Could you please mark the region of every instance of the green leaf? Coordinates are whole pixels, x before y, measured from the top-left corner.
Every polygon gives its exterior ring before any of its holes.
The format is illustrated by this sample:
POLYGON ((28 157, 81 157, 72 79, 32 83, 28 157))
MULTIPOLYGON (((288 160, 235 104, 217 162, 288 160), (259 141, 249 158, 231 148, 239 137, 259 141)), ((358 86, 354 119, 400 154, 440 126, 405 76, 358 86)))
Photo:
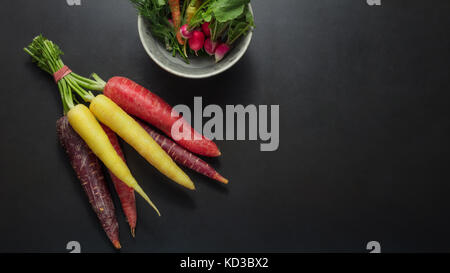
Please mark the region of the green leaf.
POLYGON ((207 22, 211 22, 212 18, 212 11, 213 10, 209 9, 203 13, 202 16, 203 20, 207 22))
POLYGON ((211 7, 216 19, 220 22, 226 22, 234 19, 238 17, 243 14, 245 7, 249 4, 250 0, 218 0, 212 4, 211 7))
POLYGON ((242 22, 236 22, 230 26, 230 28, 228 34, 227 44, 231 45, 232 44, 240 37, 248 32, 250 25, 246 22, 240 21, 242 22))
POLYGON ((227 42, 229 45, 233 44, 236 40, 245 35, 250 31, 253 26, 254 28, 254 19, 252 14, 247 5, 242 15, 232 21, 231 22, 228 32, 227 42))
POLYGON ((252 26, 254 26, 254 19, 253 15, 250 10, 250 9, 247 8, 246 10, 245 19, 246 17, 246 22, 252 26))
POLYGON ((158 6, 161 6, 159 7, 166 5, 166 0, 156 0, 158 6))

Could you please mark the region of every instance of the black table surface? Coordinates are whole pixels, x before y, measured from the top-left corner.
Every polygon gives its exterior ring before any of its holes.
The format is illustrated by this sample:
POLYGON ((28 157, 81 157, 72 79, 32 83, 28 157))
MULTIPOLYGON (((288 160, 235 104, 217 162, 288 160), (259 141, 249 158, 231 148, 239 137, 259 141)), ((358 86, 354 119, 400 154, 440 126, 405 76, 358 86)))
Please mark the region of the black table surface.
POLYGON ((0 8, 1 46, 0 168, 0 252, 68 252, 65 245, 70 241, 79 241, 83 252, 115 252, 102 230, 56 138, 55 120, 63 114, 58 92, 53 80, 33 64, 22 50, 39 32, 58 43, 66 54, 63 58, 66 64, 83 76, 95 71, 104 78, 119 75, 128 77, 157 93, 172 105, 181 104, 193 105, 193 96, 202 96, 204 104, 231 105, 280 105, 280 146, 276 152, 260 152, 259 141, 217 141, 224 156, 208 161, 231 181, 225 186, 187 170, 198 186, 195 192, 185 190, 163 177, 125 143, 124 148, 130 168, 137 179, 158 205, 163 215, 160 219, 141 198, 137 198, 138 216, 137 237, 133 240, 115 196, 123 252, 365 252, 368 241, 379 241, 383 252, 417 252, 450 251, 450 238, 449 107, 450 1, 381 1, 382 6, 369 6, 365 0, 306 0, 252 1, 257 25, 250 48, 240 62, 221 75, 201 80, 182 79, 162 70, 146 54, 139 39, 136 12, 127 0, 81 0, 81 6, 70 6, 62 0, 6 0, 0 8))

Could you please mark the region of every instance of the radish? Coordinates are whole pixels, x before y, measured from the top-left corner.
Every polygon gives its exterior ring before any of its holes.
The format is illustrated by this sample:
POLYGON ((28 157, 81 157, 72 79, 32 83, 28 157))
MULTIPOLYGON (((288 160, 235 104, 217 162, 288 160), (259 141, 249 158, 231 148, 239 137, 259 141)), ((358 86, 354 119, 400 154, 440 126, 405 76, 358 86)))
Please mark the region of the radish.
POLYGON ((204 22, 201 27, 204 34, 208 37, 212 36, 211 35, 211 31, 209 27, 210 22, 209 24, 209 22, 204 22))
POLYGON ((205 39, 205 34, 204 36, 203 32, 197 30, 192 33, 192 38, 189 39, 189 44, 190 48, 196 52, 196 55, 199 49, 203 48, 203 47, 205 39))
POLYGON ((213 41, 212 41, 210 37, 208 37, 205 42, 204 44, 204 48, 208 55, 209 54, 210 56, 214 55, 217 47, 217 42, 213 41))
POLYGON ((180 30, 181 36, 185 39, 189 39, 193 37, 193 32, 191 31, 189 31, 188 24, 184 24, 186 25, 181 26, 180 30))
POLYGON ((230 49, 230 46, 225 43, 221 43, 223 44, 218 45, 215 51, 215 57, 216 63, 222 60, 226 54, 227 54, 230 49))

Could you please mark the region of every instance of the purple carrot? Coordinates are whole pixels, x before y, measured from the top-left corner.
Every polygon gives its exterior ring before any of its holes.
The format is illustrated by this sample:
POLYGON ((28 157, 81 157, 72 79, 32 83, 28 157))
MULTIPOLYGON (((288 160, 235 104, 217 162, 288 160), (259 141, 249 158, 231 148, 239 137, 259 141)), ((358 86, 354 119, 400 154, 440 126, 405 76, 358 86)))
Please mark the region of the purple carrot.
POLYGON ((116 218, 114 205, 110 194, 98 159, 83 140, 73 129, 70 125, 66 116, 64 116, 57 121, 57 132, 60 143, 68 155, 70 162, 77 175, 93 209, 95 212, 105 232, 113 244, 118 249, 122 248, 119 241, 118 223, 116 218))
POLYGON ((190 152, 185 149, 168 138, 157 132, 141 121, 136 119, 136 120, 162 148, 174 161, 195 171, 223 183, 228 184, 228 180, 223 177, 208 164, 204 161, 190 152))

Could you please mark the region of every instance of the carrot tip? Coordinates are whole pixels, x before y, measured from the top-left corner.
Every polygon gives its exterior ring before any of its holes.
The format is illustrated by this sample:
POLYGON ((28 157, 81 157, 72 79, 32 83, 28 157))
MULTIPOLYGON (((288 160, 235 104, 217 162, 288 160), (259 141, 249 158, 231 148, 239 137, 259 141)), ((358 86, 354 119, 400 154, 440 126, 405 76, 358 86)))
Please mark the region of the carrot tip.
POLYGON ((114 240, 116 241, 113 241, 113 244, 116 249, 121 249, 121 246, 119 241, 118 240, 114 240))
POLYGON ((179 33, 179 29, 176 29, 177 33, 176 37, 180 45, 184 45, 185 43, 182 37, 180 31, 179 33))
POLYGON ((217 148, 213 150, 215 151, 211 151, 207 153, 201 154, 200 152, 199 154, 204 156, 211 157, 218 157, 222 155, 221 151, 216 147, 217 148))
POLYGON ((225 178, 222 177, 222 178, 217 181, 221 182, 225 184, 228 184, 229 182, 229 180, 225 178))
POLYGON ((225 184, 228 184, 229 180, 223 177, 218 173, 216 173, 214 177, 214 179, 225 184))
POLYGON ((131 227, 131 234, 134 239, 135 237, 135 228, 133 227, 131 227))

